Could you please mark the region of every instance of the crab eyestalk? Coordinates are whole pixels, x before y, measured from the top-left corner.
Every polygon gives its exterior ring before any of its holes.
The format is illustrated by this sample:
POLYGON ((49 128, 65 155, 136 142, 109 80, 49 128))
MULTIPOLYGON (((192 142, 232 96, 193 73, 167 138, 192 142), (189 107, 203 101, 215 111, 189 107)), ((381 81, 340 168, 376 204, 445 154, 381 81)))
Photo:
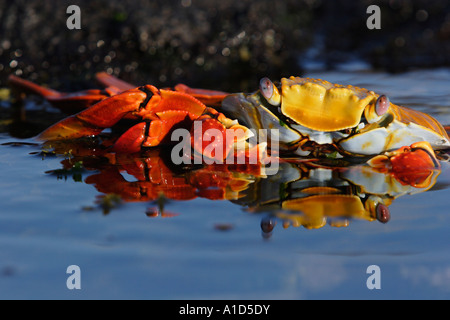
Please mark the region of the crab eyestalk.
POLYGON ((260 88, 259 86, 260 91, 263 96, 271 105, 275 106, 279 106, 281 103, 281 96, 278 89, 269 78, 265 77, 260 80, 260 88))
POLYGON ((391 105, 390 101, 388 97, 384 95, 380 95, 379 97, 373 100, 368 104, 364 110, 364 116, 367 122, 370 123, 374 123, 380 121, 380 119, 384 116, 386 116, 386 114, 389 110, 391 105))

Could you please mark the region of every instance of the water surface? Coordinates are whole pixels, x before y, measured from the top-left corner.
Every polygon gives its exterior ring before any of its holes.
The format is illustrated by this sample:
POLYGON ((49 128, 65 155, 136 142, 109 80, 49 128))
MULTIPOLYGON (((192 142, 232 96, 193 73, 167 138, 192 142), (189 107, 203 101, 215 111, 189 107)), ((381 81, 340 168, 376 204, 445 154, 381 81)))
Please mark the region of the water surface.
MULTIPOLYGON (((126 202, 104 209, 98 203, 101 193, 95 183, 87 183, 102 171, 99 167, 63 172, 64 155, 42 157, 40 145, 3 145, 9 142, 35 142, 29 139, 21 140, 5 132, 0 135, 0 159, 1 172, 0 191, 0 298, 43 299, 51 298, 76 299, 82 298, 119 299, 395 299, 450 299, 450 238, 449 191, 450 177, 449 164, 443 162, 441 171, 434 186, 429 191, 397 197, 389 207, 391 219, 386 223, 357 218, 349 219, 347 227, 334 227, 328 222, 320 228, 310 229, 300 226, 283 227, 283 221, 266 212, 250 212, 239 201, 215 200, 200 197, 187 201, 169 201, 163 205, 168 217, 150 215, 159 205, 151 200, 126 202), (81 290, 68 290, 66 268, 77 264, 81 270, 81 290), (366 284, 369 275, 366 271, 370 265, 379 265, 381 272, 381 289, 369 290, 366 284), (270 217, 277 223, 269 236, 263 234, 260 223, 270 217)), ((393 103, 409 106, 431 114, 445 124, 450 124, 450 69, 437 69, 411 72, 397 75, 359 71, 311 73, 306 76, 322 78, 332 82, 360 86, 388 95, 393 103)), ((123 173, 124 179, 132 182, 134 177, 123 173)), ((7 109, 7 104, 3 104, 2 113, 7 109)))

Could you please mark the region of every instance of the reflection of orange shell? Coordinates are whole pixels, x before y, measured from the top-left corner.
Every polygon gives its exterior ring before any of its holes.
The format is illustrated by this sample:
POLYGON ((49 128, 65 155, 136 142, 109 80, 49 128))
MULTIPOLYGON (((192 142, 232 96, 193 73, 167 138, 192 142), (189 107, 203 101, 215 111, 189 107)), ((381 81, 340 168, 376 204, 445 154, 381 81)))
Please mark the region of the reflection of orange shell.
POLYGON ((405 185, 409 185, 418 188, 426 188, 430 186, 434 185, 436 176, 434 170, 423 170, 421 171, 417 171, 397 173, 393 174, 396 180, 405 185))
POLYGON ((287 210, 300 211, 309 216, 334 216, 338 217, 345 216, 362 216, 366 213, 359 197, 354 195, 336 195, 316 195, 304 198, 283 201, 282 208, 287 210))
POLYGON ((308 188, 301 189, 302 193, 314 195, 315 193, 316 195, 323 194, 333 194, 342 192, 339 189, 331 187, 308 187, 308 188))
MULTIPOLYGON (((334 227, 347 227, 350 221, 346 218, 361 218, 372 221, 373 220, 371 212, 366 210, 359 197, 355 195, 333 194, 321 194, 295 199, 287 200, 282 203, 282 210, 292 211, 288 213, 279 212, 275 215, 279 218, 284 220, 283 227, 287 228, 290 224, 294 227, 302 226, 308 229, 314 229, 323 227, 327 222, 334 227), (292 213, 296 211, 300 212, 298 214, 292 213)), ((322 189, 321 186, 316 189, 322 189)))
POLYGON ((174 172, 172 168, 166 165, 165 161, 161 158, 159 149, 153 149, 146 153, 146 157, 128 154, 118 154, 113 157, 107 157, 111 164, 100 168, 100 172, 87 177, 85 181, 89 184, 94 184, 98 191, 107 194, 111 193, 119 194, 124 201, 150 201, 162 196, 169 199, 178 200, 190 200, 201 197, 213 200, 236 200, 243 196, 241 192, 246 190, 250 184, 254 182, 256 173, 262 172, 260 165, 208 165, 199 169, 174 172), (129 181, 129 176, 133 176, 137 180, 129 181))

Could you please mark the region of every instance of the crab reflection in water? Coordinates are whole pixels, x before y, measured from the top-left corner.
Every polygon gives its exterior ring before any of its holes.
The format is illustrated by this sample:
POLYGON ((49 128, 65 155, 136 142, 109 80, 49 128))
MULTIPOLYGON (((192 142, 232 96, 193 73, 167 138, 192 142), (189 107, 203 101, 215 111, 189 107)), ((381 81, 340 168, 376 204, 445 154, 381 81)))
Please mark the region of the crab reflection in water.
POLYGON ((334 227, 347 227, 352 219, 359 219, 387 223, 391 217, 389 207, 396 198, 426 191, 433 187, 440 172, 440 165, 434 154, 427 151, 427 145, 418 144, 372 158, 367 162, 350 163, 344 159, 311 159, 293 158, 281 159, 277 172, 268 172, 262 165, 240 164, 231 165, 223 164, 178 166, 173 164, 170 158, 170 150, 158 148, 152 149, 143 154, 97 154, 91 149, 87 140, 78 140, 71 143, 66 141, 60 144, 51 144, 55 153, 64 154, 63 150, 71 149, 72 158, 62 160, 63 170, 71 170, 76 164, 78 176, 80 160, 86 170, 82 173, 95 172, 85 178, 84 182, 92 185, 103 195, 119 195, 123 202, 148 202, 156 205, 146 210, 147 217, 172 217, 182 213, 171 213, 166 210, 165 205, 168 200, 187 201, 200 197, 212 200, 228 200, 244 208, 249 212, 264 215, 261 220, 261 226, 264 236, 269 236, 278 222, 285 228, 302 226, 308 229, 320 228, 328 224, 334 227), (418 168, 406 168, 400 164, 414 156, 418 168))

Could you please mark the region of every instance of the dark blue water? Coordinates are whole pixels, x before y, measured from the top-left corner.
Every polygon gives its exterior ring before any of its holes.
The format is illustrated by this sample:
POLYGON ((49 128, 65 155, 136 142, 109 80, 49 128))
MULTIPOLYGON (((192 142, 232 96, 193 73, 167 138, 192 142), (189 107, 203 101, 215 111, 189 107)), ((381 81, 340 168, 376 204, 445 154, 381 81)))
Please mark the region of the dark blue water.
MULTIPOLYGON (((188 201, 169 201, 163 208, 178 215, 171 217, 149 217, 145 213, 156 204, 149 201, 123 202, 105 214, 96 202, 101 194, 94 185, 85 183, 85 179, 99 171, 82 170, 79 175, 59 175, 48 173, 61 168, 65 156, 49 156, 42 158, 39 145, 0 145, 0 298, 46 299, 51 298, 76 299, 82 298, 119 299, 353 299, 450 299, 450 219, 449 202, 450 166, 444 161, 435 185, 430 191, 399 197, 389 206, 391 217, 388 223, 355 218, 345 227, 334 227, 328 224, 316 229, 290 226, 285 229, 279 220, 269 237, 263 237, 260 222, 268 213, 250 213, 238 204, 225 200, 211 200, 200 198, 188 201), (81 289, 69 290, 65 282, 70 275, 66 271, 69 265, 79 265, 81 289), (366 269, 371 265, 379 266, 380 289, 368 289, 366 282, 370 275, 366 269)), ((397 75, 357 71, 329 73, 312 73, 307 75, 335 82, 360 86, 388 95, 394 103, 410 106, 431 114, 446 124, 450 124, 450 69, 439 69, 413 72, 397 75)), ((26 142, 3 133, 0 137, 0 144, 13 141, 26 142)))

